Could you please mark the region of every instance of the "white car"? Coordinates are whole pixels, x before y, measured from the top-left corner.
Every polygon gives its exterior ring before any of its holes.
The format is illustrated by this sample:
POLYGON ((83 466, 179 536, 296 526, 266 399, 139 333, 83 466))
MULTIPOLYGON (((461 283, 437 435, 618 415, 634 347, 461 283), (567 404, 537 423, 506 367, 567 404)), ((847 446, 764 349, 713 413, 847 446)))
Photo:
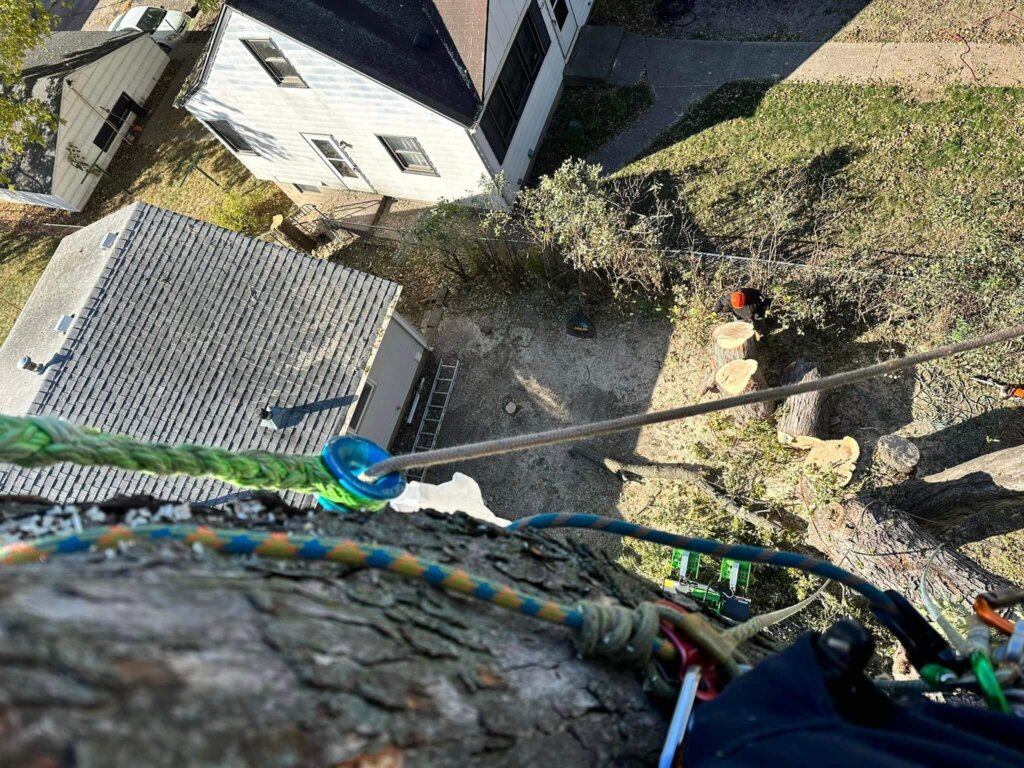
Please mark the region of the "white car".
POLYGON ((136 6, 117 17, 109 27, 109 31, 137 30, 150 34, 156 43, 168 52, 181 40, 188 25, 189 17, 183 12, 148 6, 136 6))

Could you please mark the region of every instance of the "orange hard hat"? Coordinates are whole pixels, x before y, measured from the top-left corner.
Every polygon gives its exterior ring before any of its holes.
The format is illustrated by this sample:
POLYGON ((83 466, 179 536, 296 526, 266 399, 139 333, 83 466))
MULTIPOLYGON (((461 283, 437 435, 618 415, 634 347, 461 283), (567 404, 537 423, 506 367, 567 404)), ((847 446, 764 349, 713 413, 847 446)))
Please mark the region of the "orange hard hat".
POLYGON ((735 291, 730 296, 730 304, 735 309, 743 308, 746 304, 746 297, 743 291, 735 291))

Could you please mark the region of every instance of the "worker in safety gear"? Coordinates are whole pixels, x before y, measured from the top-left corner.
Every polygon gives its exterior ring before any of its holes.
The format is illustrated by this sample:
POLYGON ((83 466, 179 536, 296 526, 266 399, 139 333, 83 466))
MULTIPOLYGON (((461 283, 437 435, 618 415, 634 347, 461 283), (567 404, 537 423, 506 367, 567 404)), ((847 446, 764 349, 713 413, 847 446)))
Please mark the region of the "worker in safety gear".
POLYGON ((716 303, 713 309, 716 313, 725 313, 730 312, 739 320, 752 323, 763 321, 772 300, 764 296, 759 290, 749 287, 743 287, 721 297, 716 303))

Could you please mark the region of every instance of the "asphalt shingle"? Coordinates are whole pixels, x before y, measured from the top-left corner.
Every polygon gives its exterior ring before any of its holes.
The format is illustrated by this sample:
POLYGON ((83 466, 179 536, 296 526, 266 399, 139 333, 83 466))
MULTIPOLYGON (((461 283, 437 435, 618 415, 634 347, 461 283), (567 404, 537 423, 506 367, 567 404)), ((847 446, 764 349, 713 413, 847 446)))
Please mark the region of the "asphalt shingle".
MULTIPOLYGON (((395 306, 401 288, 397 284, 148 205, 136 204, 85 307, 60 352, 69 359, 46 372, 30 412, 57 416, 71 422, 152 441, 205 444, 239 450, 265 450, 296 454, 315 454, 329 437, 339 433, 372 353, 395 306), (258 413, 265 404, 292 410, 296 425, 275 432, 261 427, 258 413), (323 410, 301 407, 334 400, 323 410)), ((214 480, 154 477, 100 468, 55 467, 32 470, 13 469, 0 478, 2 492, 44 495, 58 501, 79 501, 127 493, 142 493, 164 498, 202 501, 231 494, 238 490, 214 480)))

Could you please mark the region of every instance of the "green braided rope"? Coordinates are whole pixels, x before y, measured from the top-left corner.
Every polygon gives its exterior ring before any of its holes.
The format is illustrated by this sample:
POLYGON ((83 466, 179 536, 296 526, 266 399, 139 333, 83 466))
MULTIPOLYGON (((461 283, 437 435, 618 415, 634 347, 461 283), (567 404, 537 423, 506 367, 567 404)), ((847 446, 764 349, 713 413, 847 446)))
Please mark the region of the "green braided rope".
POLYGON ((79 427, 54 418, 35 416, 18 417, 0 416, 0 462, 26 467, 39 467, 65 462, 86 466, 104 466, 157 475, 185 475, 193 477, 211 477, 242 488, 288 491, 318 495, 350 509, 379 509, 387 502, 371 502, 351 494, 340 485, 319 456, 298 456, 260 451, 235 452, 206 446, 147 443, 125 436, 107 434, 95 429, 79 427))

